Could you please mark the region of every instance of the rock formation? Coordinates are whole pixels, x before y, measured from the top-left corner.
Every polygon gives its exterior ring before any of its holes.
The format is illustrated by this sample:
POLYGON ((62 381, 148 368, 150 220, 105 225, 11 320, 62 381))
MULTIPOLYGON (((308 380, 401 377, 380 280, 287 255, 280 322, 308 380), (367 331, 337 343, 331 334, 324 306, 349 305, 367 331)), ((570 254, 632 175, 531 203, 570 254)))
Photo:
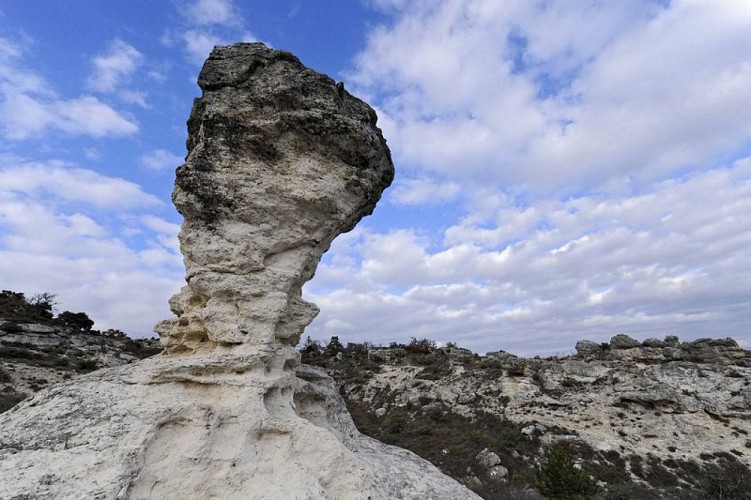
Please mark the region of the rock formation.
POLYGON ((503 469, 509 469, 506 487, 525 486, 524 481, 534 474, 533 464, 544 459, 542 449, 564 441, 584 469, 602 482, 603 488, 614 491, 626 486, 639 489, 622 498, 746 498, 751 487, 751 351, 742 349, 733 339, 703 339, 681 342, 674 336, 640 342, 625 335, 615 335, 609 343, 577 342, 575 356, 524 359, 499 350, 480 357, 456 346, 425 348, 421 345, 351 348, 333 358, 322 348, 318 362, 334 374, 359 427, 388 442, 402 443, 438 464, 457 464, 447 471, 490 499, 503 469), (392 432, 390 422, 398 422, 405 429, 432 428, 432 442, 444 443, 446 454, 409 439, 410 432, 392 432), (477 439, 460 439, 464 427, 471 427, 477 439), (440 435, 442 424, 448 421, 454 424, 448 435, 440 435), (730 489, 746 496, 732 496, 730 489), (452 455, 466 458, 459 463, 452 455))
POLYGON ((326 76, 305 68, 292 54, 280 51, 269 51, 259 45, 217 47, 206 62, 198 80, 204 96, 196 101, 188 123, 187 162, 178 169, 173 201, 185 220, 179 235, 189 283, 170 303, 178 317, 157 327, 169 352, 198 349, 210 345, 259 344, 277 341, 296 346, 301 333, 319 311, 301 299, 301 286, 311 278, 321 257, 337 234, 351 230, 362 217, 371 213, 383 190, 392 182, 394 171, 388 148, 376 124, 375 111, 326 76))
POLYGON ((477 498, 474 494, 411 452, 388 446, 359 434, 330 378, 321 370, 299 365, 299 354, 293 349, 303 329, 315 316, 316 307, 301 300, 301 285, 313 275, 316 264, 333 239, 369 214, 393 175, 392 163, 372 110, 327 77, 305 68, 292 54, 267 49, 260 43, 215 48, 198 78, 204 96, 196 101, 189 121, 188 158, 178 170, 173 200, 185 219, 180 236, 187 272, 187 286, 170 301, 177 318, 157 325, 167 352, 130 365, 98 371, 49 388, 0 416, 0 498, 139 498, 308 499, 477 498))
POLYGON ((43 388, 69 379, 79 373, 87 373, 102 367, 126 365, 156 354, 163 351, 156 339, 143 339, 135 340, 109 332, 97 334, 63 326, 37 323, 17 323, 4 321, 0 311, 0 413, 7 411, 16 404, 43 388))

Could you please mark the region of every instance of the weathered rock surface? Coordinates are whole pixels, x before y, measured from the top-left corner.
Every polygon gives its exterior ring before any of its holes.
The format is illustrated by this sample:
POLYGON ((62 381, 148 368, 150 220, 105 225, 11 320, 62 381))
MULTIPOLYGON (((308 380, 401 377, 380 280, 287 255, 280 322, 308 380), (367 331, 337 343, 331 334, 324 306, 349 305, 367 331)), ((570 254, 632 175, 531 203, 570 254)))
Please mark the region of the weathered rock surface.
POLYGON ((383 190, 392 182, 394 171, 387 145, 376 125, 376 112, 328 77, 305 68, 291 53, 268 50, 258 44, 215 48, 198 78, 204 96, 196 102, 188 122, 189 133, 187 162, 178 169, 173 201, 185 219, 179 236, 187 273, 187 286, 170 301, 177 318, 157 327, 168 350, 198 349, 205 345, 280 342, 296 346, 302 331, 318 313, 317 308, 301 299, 301 286, 311 278, 321 257, 337 234, 351 230, 362 217, 371 213, 383 190))
MULTIPOLYGON (((560 358, 518 358, 502 351, 468 358, 451 346, 411 354, 402 347, 368 349, 366 372, 361 361, 355 363, 359 371, 351 375, 346 368, 354 364, 347 355, 357 355, 355 348, 343 353, 342 360, 329 365, 351 407, 368 408, 357 415, 365 415, 374 435, 390 438, 389 442, 400 443, 400 438, 387 430, 394 421, 414 432, 457 415, 481 427, 490 415, 514 424, 506 443, 478 441, 472 473, 478 482, 474 488, 497 486, 498 476, 484 472, 499 458, 508 469, 511 480, 531 473, 531 464, 544 458, 540 446, 563 441, 581 450, 581 464, 610 488, 628 480, 649 489, 636 494, 633 498, 694 498, 692 493, 707 477, 739 484, 751 484, 751 351, 743 350, 733 339, 702 339, 680 343, 676 337, 642 343, 624 336, 616 336, 613 345, 577 342, 577 355, 560 358), (746 471, 733 477, 729 470, 746 471)), ((449 461, 454 449, 447 444, 446 454, 436 459, 449 461)), ((464 469, 456 468, 454 477, 464 477, 464 469)), ((698 494, 697 498, 714 498, 711 493, 698 494)), ((454 435, 444 440, 455 447, 454 435)))
POLYGON ((191 356, 157 356, 136 364, 94 372, 45 390, 0 417, 0 498, 252 498, 256 499, 323 498, 474 498, 463 487, 408 451, 388 446, 358 434, 326 372, 313 369, 283 370, 274 352, 258 350, 252 353, 202 354, 191 356))
POLYGON ((80 373, 87 373, 98 368, 128 364, 150 356, 162 350, 155 339, 144 339, 134 340, 126 337, 78 331, 72 328, 32 323, 22 324, 0 321, 0 413, 4 412, 22 400, 29 397, 40 389, 68 379, 80 373))
POLYGON ((185 219, 180 236, 187 272, 187 286, 170 301, 177 318, 158 325, 167 352, 130 365, 97 371, 46 389, 0 416, 0 498, 129 498, 316 499, 477 498, 470 490, 410 452, 383 444, 358 434, 331 380, 323 372, 299 366, 299 355, 292 347, 317 310, 301 299, 301 285, 313 275, 317 262, 335 236, 350 229, 371 210, 393 177, 393 167, 373 111, 330 79, 305 68, 294 56, 253 43, 214 48, 199 77, 204 96, 196 101, 189 121, 188 158, 178 171, 173 199, 185 219))

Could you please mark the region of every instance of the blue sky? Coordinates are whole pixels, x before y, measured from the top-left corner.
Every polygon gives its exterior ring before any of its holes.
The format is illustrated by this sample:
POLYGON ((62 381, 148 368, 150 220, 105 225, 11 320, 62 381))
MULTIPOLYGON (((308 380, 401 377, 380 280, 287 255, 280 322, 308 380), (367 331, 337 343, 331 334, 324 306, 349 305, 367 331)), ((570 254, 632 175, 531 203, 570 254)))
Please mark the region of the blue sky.
POLYGON ((185 122, 199 90, 194 81, 212 45, 255 40, 295 53, 304 63, 339 80, 374 106, 396 162, 397 178, 374 213, 351 232, 337 239, 303 294, 322 309, 307 333, 315 338, 384 343, 426 337, 442 342, 453 341, 479 352, 501 349, 520 354, 570 353, 577 339, 604 341, 621 332, 641 339, 675 334, 684 339, 729 336, 750 347, 751 255, 751 3, 734 0, 527 1, 419 0, 240 1, 236 0, 0 1, 0 286, 6 290, 56 293, 62 310, 87 311, 101 329, 120 328, 134 336, 151 336, 153 324, 170 315, 166 301, 184 282, 176 236, 181 220, 169 201, 175 168, 184 158, 185 122))

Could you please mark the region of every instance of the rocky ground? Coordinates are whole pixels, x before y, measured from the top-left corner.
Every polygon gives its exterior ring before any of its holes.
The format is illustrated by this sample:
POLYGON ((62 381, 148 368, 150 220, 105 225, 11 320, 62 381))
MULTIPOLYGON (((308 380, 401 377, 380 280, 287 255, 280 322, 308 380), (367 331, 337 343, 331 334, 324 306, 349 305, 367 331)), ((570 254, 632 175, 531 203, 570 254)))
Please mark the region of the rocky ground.
POLYGON ((161 351, 158 340, 139 339, 135 340, 122 336, 110 336, 95 332, 85 332, 70 328, 45 324, 8 322, 0 320, 0 413, 4 412, 41 389, 68 379, 77 374, 87 373, 102 367, 124 365, 155 354, 161 351))
MULTIPOLYGON (((640 342, 618 335, 606 344, 579 342, 574 356, 524 359, 501 351, 479 356, 457 346, 438 347, 426 340, 384 347, 333 342, 326 346, 311 342, 302 348, 304 361, 325 368, 336 379, 357 427, 367 435, 414 451, 487 498, 537 498, 535 467, 545 462, 554 446, 562 446, 577 465, 599 483, 598 498, 751 498, 751 352, 740 349, 732 339, 679 342, 676 337, 640 342)), ((42 388, 101 367, 124 365, 160 351, 155 340, 135 340, 39 324, 0 324, 0 413, 42 388)))
POLYGON ((554 446, 563 446, 577 464, 599 482, 601 498, 751 498, 751 355, 730 339, 681 342, 675 337, 639 342, 620 334, 607 343, 578 342, 575 356, 525 359, 501 351, 479 356, 455 346, 438 348, 427 339, 389 347, 309 343, 304 349, 304 361, 325 366, 338 382, 359 430, 388 442, 406 447, 422 455, 487 498, 536 498, 531 488, 536 482, 535 469, 554 446))

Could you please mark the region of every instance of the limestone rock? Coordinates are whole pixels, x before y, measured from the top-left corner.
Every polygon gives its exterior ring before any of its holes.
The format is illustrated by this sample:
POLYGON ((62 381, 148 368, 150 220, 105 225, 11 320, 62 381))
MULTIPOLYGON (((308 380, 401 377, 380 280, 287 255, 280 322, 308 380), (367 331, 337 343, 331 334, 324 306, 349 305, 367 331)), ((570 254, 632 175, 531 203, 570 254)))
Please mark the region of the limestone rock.
POLYGON ((391 183, 395 172, 386 143, 376 125, 376 115, 368 105, 354 97, 328 77, 306 68, 288 52, 269 50, 261 44, 241 44, 214 49, 198 77, 204 95, 195 102, 188 124, 188 153, 185 164, 178 168, 173 201, 185 219, 179 237, 187 273, 187 286, 170 301, 177 318, 160 324, 157 329, 168 351, 195 350, 207 345, 280 342, 295 346, 303 330, 319 310, 301 299, 301 286, 312 277, 321 256, 338 234, 351 230, 362 217, 371 213, 383 190, 391 183))
POLYGON ((458 404, 460 404, 464 405, 472 403, 477 397, 476 393, 471 392, 467 392, 469 393, 462 393, 458 395, 456 400, 458 404))
POLYGON ((666 344, 670 347, 679 347, 680 343, 678 336, 673 335, 669 335, 664 338, 666 344))
POLYGON ((640 345, 639 342, 625 334, 620 334, 612 337, 610 341, 610 347, 613 349, 629 349, 637 347, 640 345))
POLYGON ((476 456, 476 459, 482 468, 489 470, 501 464, 501 459, 496 453, 492 452, 485 448, 476 456))
POLYGON ((475 494, 412 453, 359 435, 330 377, 315 368, 301 366, 293 345, 318 310, 301 299, 301 285, 312 277, 321 255, 337 235, 352 228, 365 215, 369 214, 394 175, 390 156, 371 109, 332 80, 304 67, 293 55, 252 43, 215 48, 198 78, 204 94, 195 101, 189 122, 188 158, 178 170, 173 200, 185 219, 179 236, 187 270, 187 286, 170 301, 177 318, 158 325, 167 352, 130 365, 97 371, 44 390, 0 416, 0 498, 357 499, 478 498, 475 494))
POLYGON ((484 469, 489 478, 499 481, 505 480, 508 476, 509 472, 508 469, 501 464, 501 459, 496 453, 492 452, 485 448, 475 457, 481 467, 484 469))
POLYGON ((652 338, 647 339, 640 343, 636 340, 626 335, 621 334, 613 337, 610 342, 611 349, 607 350, 600 349, 596 344, 590 341, 578 341, 576 346, 578 358, 588 362, 595 360, 618 360, 656 365, 673 361, 686 361, 703 364, 722 365, 751 366, 751 356, 748 351, 743 349, 732 339, 699 339, 681 343, 676 336, 668 336, 663 340, 652 338))
MULTIPOLYGON (((342 373, 341 390, 350 403, 378 408, 387 407, 386 420, 397 410, 404 393, 430 403, 421 409, 425 415, 440 414, 443 420, 460 417, 476 421, 480 428, 489 415, 508 420, 524 444, 532 447, 566 441, 591 449, 595 457, 584 461, 619 468, 636 482, 646 477, 637 467, 629 472, 622 464, 644 462, 644 472, 651 468, 679 478, 682 472, 657 468, 659 464, 685 461, 692 470, 715 475, 707 456, 736 457, 738 470, 751 470, 751 439, 751 351, 742 350, 733 340, 702 340, 687 342, 668 339, 664 342, 623 349, 598 349, 585 357, 580 351, 574 356, 524 359, 494 352, 474 359, 436 379, 417 385, 412 383, 426 362, 426 354, 393 359, 383 356, 378 368, 355 380, 345 366, 354 364, 351 358, 332 366, 333 373, 342 373), (508 368, 511 359, 527 368, 512 373, 508 368), (456 395, 474 393, 478 398, 468 403, 456 395)), ((489 470, 477 463, 488 454, 483 449, 494 450, 509 473, 509 484, 531 470, 540 453, 523 451, 517 456, 500 446, 498 437, 492 436, 466 445, 477 464, 471 472, 451 471, 454 475, 488 487, 493 484, 489 470)), ((438 349, 427 358, 436 364, 444 358, 438 349)), ((657 497, 673 498, 675 490, 658 491, 657 497)))
POLYGON ((600 345, 592 341, 586 340, 581 340, 576 343, 575 348, 578 354, 585 355, 595 353, 597 353, 602 350, 600 345))
POLYGON ((0 415, 0 498, 225 498, 229 499, 348 498, 477 498, 461 486, 440 474, 436 468, 407 451, 385 445, 357 433, 334 386, 325 373, 309 367, 281 372, 273 352, 258 350, 248 354, 234 350, 217 357, 216 353, 190 356, 157 356, 136 364, 98 371, 40 392, 32 400, 0 415))
POLYGON ((646 347, 663 348, 667 347, 667 343, 665 341, 654 338, 651 338, 647 339, 642 342, 642 346, 646 347))
POLYGON ((491 469, 488 473, 489 477, 494 480, 504 480, 508 477, 509 473, 508 469, 501 465, 497 465, 491 469))

